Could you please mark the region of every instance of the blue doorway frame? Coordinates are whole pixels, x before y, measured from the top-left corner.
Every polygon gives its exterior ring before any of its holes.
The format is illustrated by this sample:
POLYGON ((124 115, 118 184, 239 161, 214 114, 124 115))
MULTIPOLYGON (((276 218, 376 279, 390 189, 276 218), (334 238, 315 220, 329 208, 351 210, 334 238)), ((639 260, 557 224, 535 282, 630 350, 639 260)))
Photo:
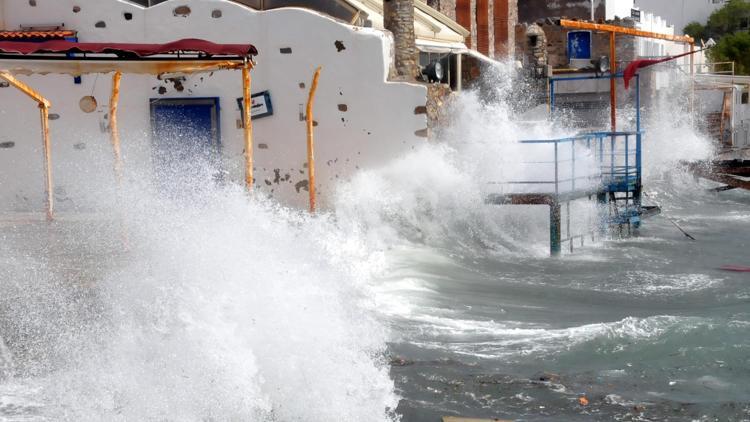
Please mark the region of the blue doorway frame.
POLYGON ((220 99, 216 97, 203 97, 199 98, 150 98, 151 139, 152 147, 152 161, 157 174, 162 178, 170 179, 179 176, 179 172, 186 172, 189 167, 209 162, 213 166, 220 165, 221 138, 220 99))

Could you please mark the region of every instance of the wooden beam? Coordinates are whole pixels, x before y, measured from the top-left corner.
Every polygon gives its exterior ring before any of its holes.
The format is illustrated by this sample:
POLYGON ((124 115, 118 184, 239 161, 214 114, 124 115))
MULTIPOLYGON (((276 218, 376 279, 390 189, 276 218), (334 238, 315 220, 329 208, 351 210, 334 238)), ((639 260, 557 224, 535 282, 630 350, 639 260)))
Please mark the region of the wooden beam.
POLYGON ((118 117, 117 119, 120 91, 120 87, 122 75, 120 71, 114 72, 112 83, 112 90, 110 100, 110 112, 109 116, 110 124, 110 134, 114 157, 114 171, 116 182, 119 186, 122 182, 122 164, 120 139, 118 127, 118 117))
POLYGON ((318 67, 314 74, 309 94, 306 111, 307 141, 307 153, 308 175, 309 202, 310 212, 314 213, 316 209, 316 190, 314 148, 314 130, 313 109, 315 96, 317 89, 322 68, 318 67))
POLYGON ((659 39, 690 44, 694 44, 694 38, 687 36, 682 36, 663 34, 614 25, 604 24, 598 24, 585 21, 577 21, 566 19, 560 19, 560 26, 566 28, 591 30, 605 32, 648 38, 659 39))
POLYGON ((48 109, 52 104, 40 94, 24 83, 17 79, 12 75, 6 72, 0 72, 0 78, 5 80, 25 94, 40 104, 44 104, 48 109))
POLYGON ((49 221, 53 220, 54 216, 54 194, 52 174, 52 169, 51 146, 49 128, 49 113, 48 102, 44 103, 39 102, 39 107, 40 111, 42 135, 44 158, 45 184, 46 202, 46 214, 49 221))
POLYGON ((243 88, 243 127, 245 158, 245 180, 247 189, 252 189, 254 181, 253 166, 253 131, 251 115, 252 100, 251 97, 251 77, 250 73, 251 65, 248 60, 242 68, 243 88))

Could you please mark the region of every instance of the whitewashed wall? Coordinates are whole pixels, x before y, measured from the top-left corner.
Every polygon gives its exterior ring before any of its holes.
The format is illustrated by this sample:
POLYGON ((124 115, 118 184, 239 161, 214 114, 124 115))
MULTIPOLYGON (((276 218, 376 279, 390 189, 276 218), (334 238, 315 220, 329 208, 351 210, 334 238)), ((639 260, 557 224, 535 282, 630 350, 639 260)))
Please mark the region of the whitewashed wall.
MULTIPOLYGON (((147 9, 119 0, 37 0, 33 8, 27 0, 0 0, 6 29, 14 29, 22 25, 65 24, 66 28, 78 30, 80 42, 138 42, 159 43, 184 38, 201 38, 220 43, 252 43, 259 49, 258 66, 253 72, 253 93, 270 90, 276 115, 255 120, 255 156, 257 185, 283 202, 299 206, 306 204, 307 191, 294 189, 297 183, 307 178, 303 165, 306 160, 305 123, 299 119, 301 107, 306 103, 309 86, 315 67, 323 66, 315 110, 319 191, 324 199, 337 179, 344 179, 357 169, 378 166, 427 140, 415 133, 426 128, 426 115, 414 113, 417 106, 425 106, 427 91, 423 85, 386 82, 392 42, 390 36, 383 31, 352 27, 303 9, 287 9, 259 12, 225 0, 173 0, 147 9), (192 12, 188 17, 173 16, 174 7, 188 5, 192 12), (123 18, 124 11, 134 14, 130 22, 123 18), (221 10, 222 18, 212 18, 213 10, 221 10), (334 42, 341 41, 346 48, 339 52, 334 42), (292 48, 292 54, 281 54, 280 48, 292 48), (98 21, 105 21, 107 28, 95 28, 98 21), (74 5, 80 7, 78 14, 73 12, 74 5)), ((87 207, 87 193, 112 184, 111 151, 107 134, 102 131, 111 84, 111 75, 86 75, 79 86, 67 75, 21 77, 53 102, 51 112, 61 116, 51 123, 55 179, 60 210, 87 207), (99 101, 98 112, 83 114, 78 105, 80 97, 93 94, 99 101)), ((242 132, 235 123, 241 116, 235 99, 241 96, 241 72, 228 71, 189 77, 183 93, 153 77, 126 75, 123 79, 120 121, 126 170, 150 164, 150 98, 220 97, 222 149, 226 167, 234 181, 243 179, 242 132), (161 85, 169 89, 163 96, 157 92, 161 85)), ((40 209, 43 203, 42 165, 38 114, 35 104, 11 88, 0 89, 0 142, 16 142, 13 148, 0 150, 0 196, 3 209, 40 209)))
POLYGON ((705 25, 711 13, 725 5, 727 0, 635 0, 635 4, 642 9, 663 17, 675 27, 675 32, 679 35, 684 35, 683 30, 686 25, 694 21, 698 22, 705 25))

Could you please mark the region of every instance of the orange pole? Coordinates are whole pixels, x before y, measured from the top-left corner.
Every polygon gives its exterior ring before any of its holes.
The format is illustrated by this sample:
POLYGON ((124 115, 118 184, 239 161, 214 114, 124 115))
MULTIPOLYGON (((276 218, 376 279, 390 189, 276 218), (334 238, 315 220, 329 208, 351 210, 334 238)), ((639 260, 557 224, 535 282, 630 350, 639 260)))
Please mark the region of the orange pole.
POLYGON ((251 116, 252 99, 251 98, 251 78, 250 71, 251 65, 249 61, 246 61, 242 69, 243 85, 243 107, 244 137, 245 159, 245 182, 248 189, 252 189, 254 180, 253 171, 253 132, 251 116))
POLYGON ((10 74, 5 72, 0 72, 0 78, 4 79, 12 85, 31 98, 40 104, 44 104, 48 109, 51 105, 50 102, 30 87, 16 78, 10 74))
POLYGON ((117 115, 120 91, 120 86, 122 74, 119 70, 113 74, 112 91, 110 101, 110 132, 114 155, 114 171, 117 184, 121 186, 122 180, 122 166, 121 149, 117 115))
POLYGON ((606 32, 610 32, 647 38, 659 39, 677 42, 688 43, 694 43, 695 40, 689 36, 683 36, 663 34, 608 24, 600 24, 582 21, 577 21, 566 19, 560 19, 560 26, 567 28, 582 29, 592 30, 606 32))
POLYGON ((53 188, 52 171, 51 146, 49 128, 49 109, 46 103, 39 103, 41 121, 41 125, 43 141, 44 160, 45 180, 46 202, 46 209, 47 219, 51 221, 54 217, 54 203, 53 188))
POLYGON ((320 74, 323 67, 318 67, 315 72, 309 94, 306 112, 307 134, 307 148, 309 196, 310 206, 310 212, 313 213, 316 209, 315 167, 314 152, 314 133, 313 112, 314 98, 317 90, 320 74))
MULTIPOLYGON (((613 132, 616 131, 616 79, 611 77, 610 82, 610 90, 611 112, 611 129, 613 132)), ((616 45, 615 32, 610 32, 610 63, 612 76, 617 73, 616 54, 616 45)))
POLYGON ((0 77, 37 102, 40 110, 40 115, 44 157, 44 161, 46 204, 46 213, 48 221, 54 219, 54 196, 52 171, 51 147, 49 125, 49 108, 51 105, 50 101, 45 98, 30 87, 7 72, 0 72, 0 77))

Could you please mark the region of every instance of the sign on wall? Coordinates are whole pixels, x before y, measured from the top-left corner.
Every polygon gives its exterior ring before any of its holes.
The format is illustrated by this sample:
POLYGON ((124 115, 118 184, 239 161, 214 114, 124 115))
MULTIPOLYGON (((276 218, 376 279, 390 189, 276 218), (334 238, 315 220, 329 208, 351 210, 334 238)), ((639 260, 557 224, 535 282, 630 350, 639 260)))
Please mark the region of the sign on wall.
MULTIPOLYGON (((273 115, 273 108, 270 93, 269 91, 264 91, 251 95, 251 118, 260 118, 273 115)), ((243 98, 238 98, 237 101, 240 112, 243 108, 243 98)), ((242 122, 244 125, 244 116, 241 112, 242 122)))
POLYGON ((636 9, 631 9, 631 18, 636 22, 640 22, 641 20, 641 11, 636 9))
POLYGON ((591 60, 591 31, 570 31, 568 34, 568 56, 570 60, 591 60))

